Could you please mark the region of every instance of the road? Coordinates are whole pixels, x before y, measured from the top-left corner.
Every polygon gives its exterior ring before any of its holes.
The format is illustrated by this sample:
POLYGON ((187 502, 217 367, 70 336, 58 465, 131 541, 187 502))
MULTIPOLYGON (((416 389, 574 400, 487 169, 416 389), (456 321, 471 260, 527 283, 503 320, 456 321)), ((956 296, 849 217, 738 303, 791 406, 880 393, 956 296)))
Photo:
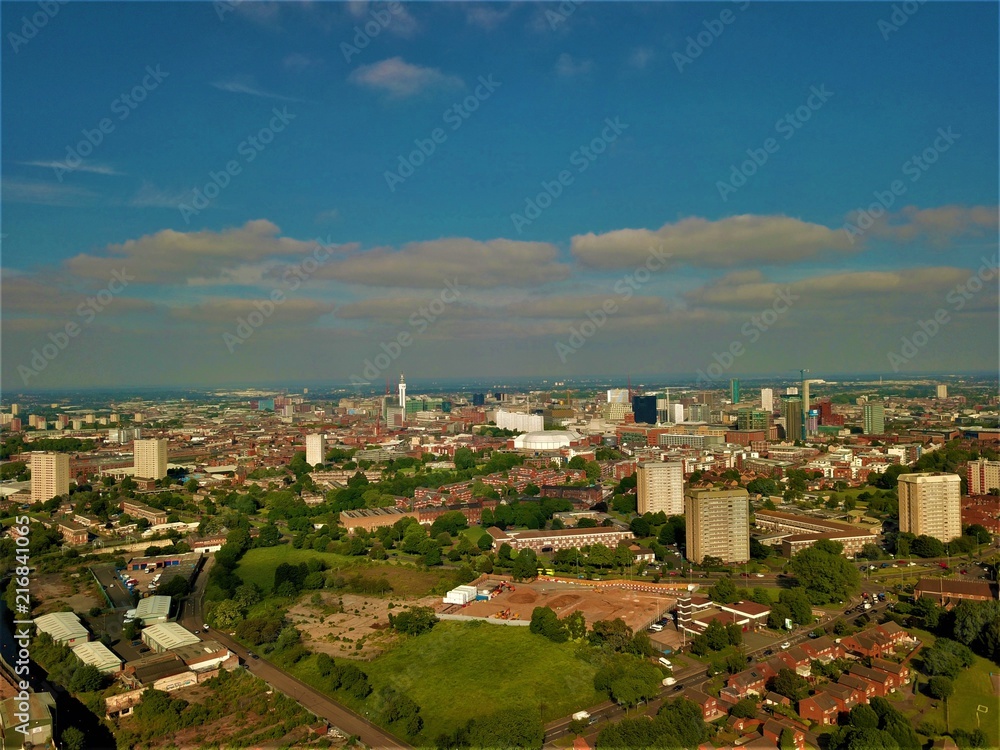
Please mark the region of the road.
MULTIPOLYGON (((262 658, 251 658, 247 649, 226 634, 213 629, 206 636, 217 641, 239 656, 249 666, 249 671, 321 718, 325 719, 345 733, 358 736, 364 744, 372 748, 407 748, 411 747, 355 712, 262 658)), ((214 555, 207 562, 196 579, 195 586, 187 601, 181 620, 182 624, 192 630, 202 629, 204 622, 202 600, 210 568, 214 560, 214 555)))

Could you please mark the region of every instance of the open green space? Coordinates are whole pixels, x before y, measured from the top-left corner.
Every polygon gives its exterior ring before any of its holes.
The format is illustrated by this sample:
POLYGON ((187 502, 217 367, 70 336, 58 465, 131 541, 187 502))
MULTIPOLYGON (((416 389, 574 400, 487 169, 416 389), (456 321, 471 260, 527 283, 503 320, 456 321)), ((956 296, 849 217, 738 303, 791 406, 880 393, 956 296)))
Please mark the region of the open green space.
MULTIPOLYGON (((537 715, 540 710, 544 723, 606 700, 605 696, 595 691, 593 684, 596 667, 575 657, 576 643, 556 644, 522 627, 444 621, 437 624, 429 633, 407 638, 395 649, 371 662, 358 664, 369 676, 374 692, 368 699, 358 701, 338 693, 337 697, 363 713, 366 709, 377 721, 379 689, 390 686, 406 694, 420 706, 425 726, 418 738, 409 738, 421 745, 432 743, 441 733, 451 732, 471 719, 503 709, 516 709, 537 715)), ((316 671, 315 658, 309 658, 291 668, 299 677, 318 686, 324 683, 316 671)))
POLYGON ((366 557, 354 557, 291 547, 290 545, 280 545, 275 547, 257 548, 246 551, 235 572, 243 581, 256 583, 266 594, 273 589, 275 568, 282 563, 297 564, 319 558, 331 569, 342 571, 346 576, 361 575, 367 577, 387 579, 392 587, 392 595, 408 598, 416 598, 435 593, 443 593, 458 584, 456 569, 441 567, 425 570, 414 567, 369 561, 366 557))
MULTIPOLYGON (((949 727, 954 730, 960 728, 970 731, 980 727, 988 738, 1000 738, 1000 701, 994 692, 991 682, 991 675, 1000 671, 997 665, 977 655, 972 666, 959 674, 953 681, 954 693, 948 700, 949 727), (985 713, 977 711, 979 706, 988 707, 985 713)), ((917 725, 924 721, 932 721, 945 728, 945 706, 943 701, 935 700, 919 691, 900 709, 917 725)), ((917 629, 911 629, 925 648, 932 646, 936 639, 932 633, 917 629)), ((928 681, 926 676, 918 675, 922 687, 928 681)))

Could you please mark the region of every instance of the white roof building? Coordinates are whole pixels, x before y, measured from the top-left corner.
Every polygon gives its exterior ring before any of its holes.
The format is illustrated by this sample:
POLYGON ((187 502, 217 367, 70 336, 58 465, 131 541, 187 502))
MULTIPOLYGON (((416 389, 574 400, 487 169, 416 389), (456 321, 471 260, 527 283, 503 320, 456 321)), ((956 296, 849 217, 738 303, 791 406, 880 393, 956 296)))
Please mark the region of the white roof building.
POLYGON ((72 648, 75 655, 86 664, 94 666, 103 673, 113 674, 122 670, 123 660, 99 641, 80 643, 72 648))
POLYGON ((77 615, 72 612, 54 612, 35 618, 34 623, 39 631, 49 634, 55 642, 73 646, 79 643, 86 643, 89 639, 89 634, 77 615))
POLYGON ((529 450, 558 450, 582 439, 581 435, 573 431, 549 430, 525 433, 514 438, 513 442, 516 449, 529 450))
POLYGON ((197 643, 201 640, 192 633, 177 623, 167 622, 165 623, 158 623, 144 629, 141 636, 144 643, 158 653, 184 646, 197 643))
POLYGON ((135 618, 145 626, 167 621, 169 614, 171 599, 169 596, 150 596, 140 600, 137 605, 135 611, 135 618))

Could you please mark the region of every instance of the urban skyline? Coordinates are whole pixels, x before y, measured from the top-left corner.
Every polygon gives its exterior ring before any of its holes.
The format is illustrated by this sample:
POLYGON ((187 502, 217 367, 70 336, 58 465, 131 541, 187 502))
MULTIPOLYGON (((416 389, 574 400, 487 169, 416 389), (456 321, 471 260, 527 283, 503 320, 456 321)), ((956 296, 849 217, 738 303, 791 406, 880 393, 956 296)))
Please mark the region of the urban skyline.
POLYGON ((997 93, 996 6, 982 2, 924 6, 900 25, 887 5, 558 4, 68 4, 33 34, 22 5, 4 5, 4 77, 2 374, 6 390, 276 383, 289 380, 349 383, 481 376, 575 378, 607 373, 609 361, 640 377, 708 377, 712 386, 768 373, 859 371, 903 378, 920 372, 995 371, 997 359, 997 93), (961 54, 942 58, 925 51, 960 48, 961 54))

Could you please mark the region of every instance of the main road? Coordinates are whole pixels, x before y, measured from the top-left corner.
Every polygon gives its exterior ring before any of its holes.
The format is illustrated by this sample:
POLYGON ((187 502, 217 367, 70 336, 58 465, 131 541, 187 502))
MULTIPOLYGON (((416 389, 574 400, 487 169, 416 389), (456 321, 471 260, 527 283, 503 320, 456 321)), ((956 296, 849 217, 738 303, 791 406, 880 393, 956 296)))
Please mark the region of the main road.
MULTIPOLYGON (((366 745, 372 748, 402 749, 411 747, 357 713, 285 671, 263 659, 250 657, 248 650, 225 633, 217 630, 208 632, 208 637, 219 642, 241 658, 249 666, 249 671, 318 716, 326 720, 348 735, 356 735, 366 745)), ((198 575, 194 588, 185 605, 181 622, 191 630, 200 630, 205 622, 202 601, 210 567, 215 560, 211 557, 198 575)))

